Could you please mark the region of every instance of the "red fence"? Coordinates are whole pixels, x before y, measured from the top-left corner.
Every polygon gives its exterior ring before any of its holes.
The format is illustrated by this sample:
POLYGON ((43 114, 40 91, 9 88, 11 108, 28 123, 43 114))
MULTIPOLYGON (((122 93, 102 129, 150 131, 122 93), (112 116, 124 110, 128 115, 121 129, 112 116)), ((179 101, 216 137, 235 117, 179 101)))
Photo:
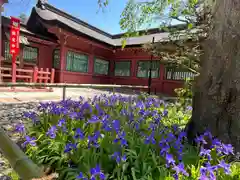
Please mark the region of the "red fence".
MULTIPOLYGON (((47 67, 45 70, 42 68, 35 67, 32 69, 16 69, 16 81, 19 82, 36 83, 54 83, 55 69, 51 69, 51 72, 47 67)), ((6 81, 11 81, 12 73, 12 69, 7 67, 0 67, 0 81, 6 78, 8 80, 6 81)))

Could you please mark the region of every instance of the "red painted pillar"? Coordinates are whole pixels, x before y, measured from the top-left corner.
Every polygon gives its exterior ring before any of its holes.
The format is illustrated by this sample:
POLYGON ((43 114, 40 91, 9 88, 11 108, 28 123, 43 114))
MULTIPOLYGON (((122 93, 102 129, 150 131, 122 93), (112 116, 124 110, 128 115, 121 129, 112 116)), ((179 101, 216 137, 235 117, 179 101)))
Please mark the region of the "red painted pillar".
MULTIPOLYGON (((12 58, 12 83, 16 83, 16 55, 13 55, 12 58)), ((15 87, 12 87, 12 89, 15 89, 15 87)))
POLYGON ((39 67, 35 66, 34 66, 33 70, 34 68, 33 73, 33 83, 37 83, 38 79, 38 68, 39 67))
POLYGON ((13 55, 12 58, 12 83, 15 83, 16 81, 16 55, 13 55))
POLYGON ((132 59, 131 62, 131 76, 135 78, 137 75, 137 67, 138 69, 137 64, 137 60, 136 59, 132 59))
POLYGON ((115 73, 114 75, 115 65, 115 60, 111 59, 110 61, 109 59, 109 84, 114 84, 115 82, 114 81, 115 73))
POLYGON ((51 70, 50 83, 54 83, 55 71, 56 70, 52 68, 51 70))
POLYGON ((89 59, 88 63, 89 61, 88 66, 88 73, 93 75, 94 73, 94 49, 93 45, 90 45, 90 52, 89 59))
POLYGON ((165 68, 163 64, 160 64, 160 92, 163 93, 165 92, 163 92, 164 90, 164 80, 165 68))
POLYGON ((64 72, 66 68, 66 49, 64 44, 66 44, 62 41, 61 40, 60 49, 60 75, 59 73, 60 78, 58 79, 60 79, 60 83, 65 83, 63 82, 64 80, 64 72))
POLYGON ((94 74, 94 55, 92 54, 90 54, 89 57, 88 70, 89 75, 90 74, 94 74))
POLYGON ((115 64, 116 60, 115 61, 116 57, 116 51, 114 48, 110 57, 111 61, 110 59, 110 84, 115 84, 116 80, 115 82, 115 76, 114 72, 115 68, 115 64))

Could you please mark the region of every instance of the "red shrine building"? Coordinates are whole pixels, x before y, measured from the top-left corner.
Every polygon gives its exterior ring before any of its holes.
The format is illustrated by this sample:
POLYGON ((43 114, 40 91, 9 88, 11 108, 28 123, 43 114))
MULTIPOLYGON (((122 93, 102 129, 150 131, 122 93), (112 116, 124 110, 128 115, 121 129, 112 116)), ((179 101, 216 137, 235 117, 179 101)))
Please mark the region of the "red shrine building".
MULTIPOLYGON (((54 81, 56 83, 100 84, 138 85, 148 85, 148 81, 151 55, 142 48, 142 45, 152 41, 153 36, 155 38, 155 42, 160 41, 164 41, 168 36, 168 32, 162 32, 158 29, 151 29, 148 34, 138 37, 127 38, 126 48, 122 49, 122 34, 112 35, 88 24, 75 17, 62 11, 42 0, 39 0, 35 7, 33 7, 31 14, 26 23, 21 23, 20 34, 20 53, 17 59, 17 69, 30 69, 37 68, 48 71, 55 70, 54 81)), ((190 72, 173 71, 168 69, 166 65, 161 64, 158 57, 154 57, 152 64, 152 78, 151 91, 167 94, 173 94, 175 88, 181 87, 185 78, 191 76, 190 72)), ((11 67, 11 56, 9 50, 9 41, 10 19, 6 17, 2 17, 2 55, 0 67, 0 78, 4 81, 9 81, 9 77, 1 75, 5 69, 3 68, 11 67)), ((17 81, 20 81, 17 77, 17 81)))

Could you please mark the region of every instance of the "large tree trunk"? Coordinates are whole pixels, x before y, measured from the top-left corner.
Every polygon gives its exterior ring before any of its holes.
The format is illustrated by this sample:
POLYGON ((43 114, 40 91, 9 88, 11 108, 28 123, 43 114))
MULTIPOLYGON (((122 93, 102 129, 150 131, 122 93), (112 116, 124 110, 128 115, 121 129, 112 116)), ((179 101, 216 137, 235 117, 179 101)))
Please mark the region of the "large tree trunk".
POLYGON ((203 61, 201 72, 201 74, 198 78, 196 84, 196 88, 193 101, 193 113, 192 120, 189 125, 188 132, 189 137, 193 138, 197 133, 201 133, 208 128, 212 133, 215 136, 227 143, 230 143, 235 146, 236 151, 240 152, 240 81, 240 5, 240 0, 217 0, 213 13, 213 27, 210 31, 209 38, 205 41, 203 46, 204 50, 203 61))

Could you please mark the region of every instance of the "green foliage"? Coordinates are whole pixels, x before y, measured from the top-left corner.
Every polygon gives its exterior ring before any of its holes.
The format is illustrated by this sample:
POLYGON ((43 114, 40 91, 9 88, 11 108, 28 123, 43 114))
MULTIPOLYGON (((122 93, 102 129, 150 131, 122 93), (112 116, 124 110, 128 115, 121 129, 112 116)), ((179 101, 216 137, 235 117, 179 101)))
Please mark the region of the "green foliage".
POLYGON ((19 177, 15 171, 11 171, 8 175, 12 180, 19 180, 19 177))
POLYGON ((97 0, 98 4, 100 9, 104 10, 104 8, 108 6, 109 2, 109 0, 97 0))
MULTIPOLYGON (((151 44, 144 45, 144 48, 156 56, 161 57, 161 61, 181 66, 190 70, 191 72, 198 73, 200 65, 200 55, 203 53, 200 47, 200 40, 205 38, 210 26, 208 25, 209 21, 206 17, 211 17, 206 15, 212 7, 213 5, 212 1, 192 0, 181 1, 179 0, 163 0, 143 1, 129 0, 121 16, 120 25, 121 27, 126 33, 123 38, 122 43, 123 49, 126 45, 126 39, 130 37, 140 36, 144 34, 148 34, 147 29, 152 28, 158 28, 164 32, 169 32, 169 37, 159 42, 155 42, 155 44, 151 44), (145 33, 139 34, 138 30, 145 29, 145 33), (178 24, 178 26, 173 26, 173 24, 178 24), (191 44, 188 40, 192 40, 191 44)), ((151 40, 149 39, 149 44, 151 40)))
MULTIPOLYGON (((126 32, 122 38, 122 49, 127 45, 127 39, 131 37, 136 37, 148 34, 148 28, 159 28, 161 31, 170 33, 169 34, 168 38, 164 39, 160 42, 156 42, 150 45, 151 39, 149 39, 149 44, 145 44, 143 47, 154 55, 161 58, 160 60, 165 63, 170 63, 185 68, 194 73, 199 73, 200 63, 200 55, 203 53, 200 47, 200 39, 206 38, 206 33, 210 26, 207 26, 208 20, 206 20, 207 14, 214 4, 211 0, 206 1, 198 0, 188 0, 184 1, 174 0, 158 0, 148 1, 128 0, 124 10, 121 15, 120 23, 121 29, 126 32), (180 26, 173 26, 173 24, 177 24, 180 26), (193 43, 189 43, 190 38, 193 43), (143 29, 146 31, 138 32, 143 29)), ((102 7, 106 7, 109 2, 108 0, 98 0, 99 6, 102 7)))
POLYGON ((22 12, 19 16, 21 22, 24 23, 25 23, 27 19, 27 15, 23 13, 22 12))
MULTIPOLYGON (((39 108, 39 113, 26 113, 25 116, 33 121, 33 126, 26 127, 28 135, 24 144, 27 147, 26 152, 36 163, 52 167, 60 175, 58 179, 75 179, 83 176, 89 178, 99 175, 103 176, 103 172, 106 179, 116 179, 120 180, 131 179, 153 180, 172 179, 176 176, 176 169, 184 164, 184 168, 177 174, 179 178, 183 180, 198 179, 200 175, 200 171, 205 162, 210 162, 212 166, 217 165, 224 156, 216 156, 216 148, 211 149, 211 162, 204 156, 199 156, 200 149, 189 145, 186 141, 185 133, 183 130, 191 117, 191 111, 190 104, 181 105, 178 103, 167 103, 161 100, 142 94, 137 97, 124 97, 115 94, 111 95, 103 95, 94 97, 93 100, 84 100, 81 97, 79 101, 68 100, 57 103, 49 103, 41 104, 39 108)), ((221 176, 225 179, 231 178, 223 172, 221 176)), ((237 174, 235 165, 233 166, 234 172, 237 174)), ((218 168, 220 172, 223 169, 218 168)))
POLYGON ((192 83, 190 79, 187 79, 185 82, 184 87, 182 88, 178 88, 174 90, 177 95, 177 102, 180 103, 181 106, 186 106, 187 104, 191 104, 193 96, 193 88, 192 83))
POLYGON ((181 23, 187 24, 189 29, 193 28, 201 17, 203 12, 205 9, 198 9, 204 5, 211 6, 211 3, 207 3, 201 0, 188 0, 184 1, 174 0, 161 0, 145 1, 141 1, 129 0, 121 16, 120 24, 122 29, 128 32, 133 33, 140 29, 144 29, 147 27, 151 27, 154 23, 158 27, 165 30, 165 31, 176 32, 177 29, 168 28, 168 26, 172 24, 173 21, 181 23))

